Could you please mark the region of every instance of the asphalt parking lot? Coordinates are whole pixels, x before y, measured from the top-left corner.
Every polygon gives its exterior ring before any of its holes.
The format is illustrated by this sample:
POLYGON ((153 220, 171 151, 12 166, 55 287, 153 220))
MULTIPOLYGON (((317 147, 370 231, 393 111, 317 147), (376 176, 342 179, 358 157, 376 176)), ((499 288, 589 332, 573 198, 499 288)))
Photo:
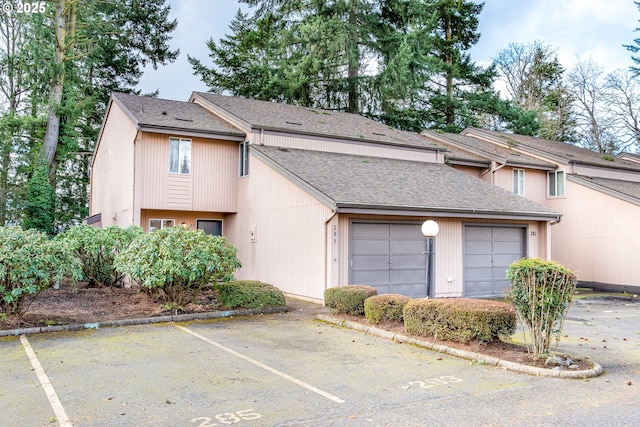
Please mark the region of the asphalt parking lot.
POLYGON ((171 323, 0 338, 0 425, 5 426, 247 426, 453 426, 457 425, 520 426, 532 425, 633 426, 640 424, 640 304, 616 300, 583 300, 572 303, 559 350, 593 359, 605 367, 604 376, 582 380, 535 377, 482 365, 314 320, 314 315, 323 308, 294 300, 292 312, 178 324, 171 323))

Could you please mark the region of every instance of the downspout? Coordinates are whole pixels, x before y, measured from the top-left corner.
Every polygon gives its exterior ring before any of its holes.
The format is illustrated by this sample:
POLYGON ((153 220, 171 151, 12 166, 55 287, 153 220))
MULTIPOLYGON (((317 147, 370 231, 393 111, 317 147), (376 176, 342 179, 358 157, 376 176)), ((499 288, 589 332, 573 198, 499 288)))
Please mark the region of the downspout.
POLYGON ((495 180, 494 176, 495 172, 502 168, 506 166, 506 162, 504 163, 500 163, 500 166, 495 166, 499 163, 491 160, 491 168, 490 168, 486 171, 480 175, 480 178, 489 173, 491 173, 491 184, 495 184, 495 180))
MULTIPOLYGON (((332 239, 333 238, 330 227, 330 223, 337 214, 337 207, 333 209, 331 214, 325 221, 325 229, 328 234, 327 235, 328 239, 325 238, 325 258, 324 281, 324 290, 328 289, 328 285, 329 275, 328 270, 332 261, 330 255, 330 251, 332 239)), ((323 298, 323 306, 324 304, 324 296, 323 298)))

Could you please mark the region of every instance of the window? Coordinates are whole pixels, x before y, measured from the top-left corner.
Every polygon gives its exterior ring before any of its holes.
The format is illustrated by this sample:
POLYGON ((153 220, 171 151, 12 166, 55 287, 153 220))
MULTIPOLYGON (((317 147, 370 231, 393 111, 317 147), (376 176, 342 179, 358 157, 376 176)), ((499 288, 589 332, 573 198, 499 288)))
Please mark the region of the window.
POLYGON ((170 138, 169 143, 169 172, 177 174, 190 174, 191 168, 191 140, 186 139, 170 138))
POLYGON ((548 173, 548 195, 552 197, 565 196, 565 186, 564 171, 555 171, 548 173))
POLYGON ((513 193, 519 195, 524 196, 525 192, 525 171, 522 169, 513 169, 513 193))
POLYGON ((150 219, 149 222, 149 229, 148 227, 149 232, 156 230, 157 230, 175 226, 175 220, 171 219, 150 219))
POLYGON ((239 145, 239 176, 243 177, 244 176, 248 176, 248 164, 249 160, 248 158, 249 142, 245 141, 239 145))
POLYGON ((218 236, 222 236, 222 220, 212 220, 196 219, 196 226, 198 230, 203 230, 205 234, 209 235, 218 236))

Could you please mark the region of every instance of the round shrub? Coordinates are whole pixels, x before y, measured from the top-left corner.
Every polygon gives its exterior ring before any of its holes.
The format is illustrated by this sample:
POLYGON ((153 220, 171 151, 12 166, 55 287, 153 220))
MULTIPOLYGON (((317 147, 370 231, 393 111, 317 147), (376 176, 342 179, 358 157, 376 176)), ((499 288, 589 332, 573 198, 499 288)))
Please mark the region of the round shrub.
POLYGON ((369 297, 364 302, 364 312, 365 316, 369 322, 376 324, 382 321, 403 321, 403 311, 404 307, 411 298, 397 294, 384 294, 369 297))
POLYGON ((167 308, 177 310, 194 301, 205 285, 218 281, 228 281, 232 279, 235 270, 242 265, 236 256, 236 249, 226 241, 225 237, 206 235, 200 230, 190 230, 182 226, 175 226, 141 235, 115 257, 115 267, 120 273, 128 275, 142 286, 156 292, 167 308))
POLYGON ((220 306, 230 308, 259 308, 277 306, 286 306, 286 301, 283 292, 277 288, 269 284, 258 281, 231 281, 229 282, 218 283, 214 285, 217 292, 217 302, 220 306))
POLYGON ((368 298, 377 294, 376 288, 365 285, 349 285, 345 286, 336 287, 325 290, 324 295, 325 305, 331 309, 335 313, 343 313, 355 315, 364 315, 364 301, 368 298))

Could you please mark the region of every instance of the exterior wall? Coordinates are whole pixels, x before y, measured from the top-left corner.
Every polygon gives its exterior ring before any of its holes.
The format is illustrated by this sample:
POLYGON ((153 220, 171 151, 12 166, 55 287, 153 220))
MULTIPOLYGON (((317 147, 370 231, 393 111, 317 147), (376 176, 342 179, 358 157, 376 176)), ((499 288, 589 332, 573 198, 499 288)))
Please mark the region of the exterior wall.
POLYGON ((331 218, 332 210, 276 172, 255 157, 250 156, 249 176, 238 179, 238 189, 237 214, 229 215, 225 224, 227 239, 238 248, 238 255, 243 265, 236 273, 237 279, 253 279, 270 283, 287 293, 322 300, 327 278, 326 267, 327 221, 331 218))
POLYGON ((126 227, 133 224, 134 198, 134 142, 137 132, 137 128, 115 102, 111 104, 102 132, 91 171, 91 183, 89 216, 101 214, 101 227, 116 225, 126 227))
POLYGON ((196 229, 196 221, 199 219, 206 219, 223 220, 222 228, 224 236, 226 236, 227 221, 226 220, 228 214, 219 212, 197 211, 158 210, 142 210, 140 216, 140 221, 139 225, 147 232, 149 231, 149 219, 173 219, 176 225, 186 224, 192 229, 196 229))
POLYGON ((192 142, 192 170, 190 175, 170 174, 168 170, 169 160, 169 138, 181 136, 155 133, 141 132, 140 137, 136 143, 136 190, 139 209, 182 210, 235 212, 235 196, 238 171, 238 143, 194 137, 190 138, 192 142))
POLYGON ((349 228, 351 219, 365 220, 410 222, 421 223, 429 219, 435 220, 439 225, 439 232, 434 241, 434 291, 436 297, 462 297, 464 288, 463 265, 464 246, 463 237, 464 224, 477 223, 492 225, 510 224, 519 225, 526 225, 526 251, 528 257, 547 258, 548 235, 546 222, 503 220, 483 220, 468 218, 413 217, 375 216, 364 215, 339 215, 339 241, 340 257, 338 277, 340 281, 332 286, 344 285, 349 283, 349 228))
POLYGON ((595 177, 623 180, 638 182, 640 182, 640 172, 627 171, 618 169, 608 169, 584 165, 575 165, 570 169, 570 173, 595 177))
POLYGON ((639 217, 640 207, 567 180, 567 198, 548 199, 548 206, 563 213, 562 221, 553 227, 552 251, 553 259, 575 272, 579 281, 640 287, 640 267, 637 256, 640 252, 640 222, 639 217))
POLYGON ((481 178, 481 174, 483 170, 483 169, 475 167, 467 166, 454 165, 453 168, 460 171, 472 176, 476 178, 481 178))
POLYGON ((320 137, 281 133, 276 133, 267 131, 262 133, 256 131, 252 135, 252 143, 273 146, 339 153, 407 160, 418 161, 443 163, 445 157, 441 154, 438 156, 436 151, 416 149, 364 142, 355 141, 351 142, 320 137))

